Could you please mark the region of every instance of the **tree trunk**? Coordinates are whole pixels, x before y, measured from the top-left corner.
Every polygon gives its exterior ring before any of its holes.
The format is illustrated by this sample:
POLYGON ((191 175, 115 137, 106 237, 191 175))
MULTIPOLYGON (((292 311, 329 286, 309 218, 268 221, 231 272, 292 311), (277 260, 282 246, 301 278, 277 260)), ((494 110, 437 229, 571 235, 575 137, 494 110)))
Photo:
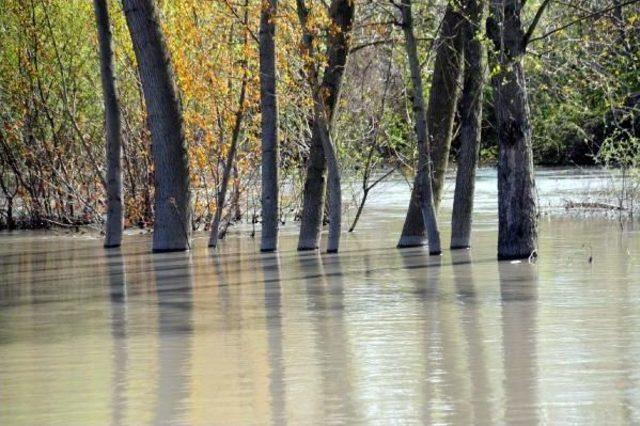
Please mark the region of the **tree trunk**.
MULTIPOLYGON (((329 198, 329 233, 327 249, 328 254, 338 252, 341 230, 341 216, 342 212, 341 185, 337 156, 330 134, 330 124, 332 120, 332 114, 325 99, 323 87, 325 86, 319 82, 317 65, 314 61, 313 37, 307 27, 307 20, 309 12, 305 5, 303 0, 297 0, 297 11, 303 34, 302 43, 306 55, 309 59, 305 65, 306 74, 312 93, 314 109, 314 125, 317 129, 328 168, 329 198)), ((353 4, 348 0, 334 0, 329 10, 334 23, 343 23, 345 28, 350 30, 353 17, 353 4), (350 15, 345 18, 344 14, 350 15)), ((342 42, 330 41, 330 56, 342 56, 346 64, 348 49, 349 33, 341 31, 337 32, 342 35, 342 42)), ((342 71, 333 90, 337 97, 339 93, 342 71)), ((336 97, 332 102, 335 110, 336 97)), ((336 82, 335 78, 328 81, 336 82)), ((337 37, 334 33, 331 38, 337 37)), ((304 239, 301 233, 300 240, 304 239)))
POLYGON ((308 250, 313 250, 318 249, 324 211, 324 194, 326 190, 326 162, 319 129, 314 120, 312 126, 312 133, 310 151, 307 167, 307 172, 303 192, 303 203, 300 230, 297 249, 301 251, 308 250))
POLYGON ((341 217, 342 209, 341 182, 337 157, 330 134, 327 116, 328 112, 322 98, 322 93, 319 88, 319 84, 314 89, 314 119, 319 129, 328 168, 329 218, 329 232, 327 248, 327 253, 334 253, 338 252, 341 233, 341 217))
POLYGON ((484 7, 484 0, 465 0, 464 15, 467 19, 464 31, 464 80, 462 97, 460 103, 460 146, 458 158, 456 182, 452 215, 451 249, 469 248, 471 231, 476 172, 481 138, 482 107, 483 101, 483 88, 486 70, 484 48, 480 36, 484 7))
MULTIPOLYGON (((238 109, 236 112, 230 148, 225 163, 220 188, 217 194, 216 205, 216 211, 211 225, 210 236, 208 244, 209 247, 216 247, 220 234, 220 224, 224 207, 226 202, 226 196, 228 185, 234 165, 238 144, 240 138, 242 123, 244 117, 246 92, 248 81, 248 67, 246 61, 243 68, 243 77, 238 102, 238 109)), ((244 26, 248 24, 248 0, 245 0, 244 22, 244 26)), ((245 31, 243 43, 246 48, 248 43, 248 31, 245 31)))
POLYGON ((405 44, 410 70, 412 85, 413 108, 419 156, 418 168, 414 185, 415 195, 413 202, 419 203, 423 221, 426 226, 430 254, 437 255, 441 253, 439 233, 431 183, 431 164, 429 150, 428 132, 424 105, 423 90, 420 66, 413 29, 411 6, 411 0, 403 0, 400 6, 402 14, 402 25, 405 38, 405 44))
MULTIPOLYGON (((321 85, 321 92, 326 94, 325 104, 328 116, 328 131, 331 132, 340 94, 342 79, 348 58, 350 39, 355 9, 355 3, 350 0, 333 0, 329 12, 332 23, 341 31, 330 31, 328 35, 327 65, 321 85)), ((326 162, 321 135, 321 131, 314 120, 312 127, 312 133, 311 144, 303 195, 303 206, 299 239, 298 244, 298 250, 313 250, 318 248, 324 208, 325 178, 326 162)))
POLYGON ((260 88, 262 127, 262 220, 261 251, 268 252, 276 250, 278 243, 278 158, 279 154, 278 139, 278 114, 276 86, 275 22, 277 11, 277 0, 270 0, 263 5, 261 14, 259 39, 260 43, 260 88))
POLYGON ((216 247, 218 242, 220 227, 220 223, 226 199, 227 189, 234 163, 241 131, 242 120, 244 113, 244 102, 246 90, 246 84, 247 80, 245 75, 242 85, 239 100, 239 109, 236 113, 236 117, 232 134, 232 138, 229 152, 228 152, 224 167, 221 185, 216 197, 216 210, 211 227, 210 236, 208 244, 209 247, 216 247))
POLYGON ((522 60, 526 47, 523 41, 524 34, 521 21, 521 0, 491 0, 491 16, 487 24, 488 34, 494 45, 494 58, 499 70, 492 79, 495 106, 497 117, 499 148, 498 172, 499 222, 498 259, 512 259, 527 258, 536 253, 537 237, 537 207, 536 203, 529 106, 522 60))
POLYGON ((153 0, 123 0, 123 6, 137 61, 148 115, 148 122, 151 134, 154 165, 155 195, 155 214, 153 244, 153 252, 174 251, 182 251, 190 248, 191 220, 191 195, 189 185, 189 170, 183 125, 182 113, 168 50, 161 29, 158 11, 153 0))
POLYGON ((438 211, 442 195, 445 173, 447 169, 453 130, 454 119, 460 93, 462 71, 463 67, 463 50, 465 19, 461 11, 461 6, 450 2, 443 18, 439 44, 437 48, 427 114, 427 123, 429 131, 429 138, 431 159, 433 166, 432 182, 435 207, 438 211))
MULTIPOLYGON (((464 24, 464 19, 457 6, 450 3, 447 7, 442 23, 438 39, 427 116, 427 125, 429 132, 429 139, 431 159, 433 170, 431 179, 434 197, 434 205, 437 212, 440 203, 445 173, 447 168, 456 107, 460 91, 460 77, 462 73, 462 28, 464 24)), ((417 194, 418 189, 414 186, 400 241, 398 247, 407 247, 418 246, 426 244, 425 229, 417 194)))
POLYGON ((13 202, 14 198, 12 197, 7 197, 7 229, 10 231, 14 230, 15 226, 15 223, 13 215, 13 202))
POLYGON ((112 43, 112 36, 107 3, 106 0, 94 0, 94 8, 98 33, 100 56, 102 86, 105 112, 106 148, 106 161, 107 169, 106 176, 107 208, 107 217, 105 231, 104 248, 117 247, 121 245, 124 217, 123 209, 122 172, 121 166, 122 156, 122 140, 121 117, 117 96, 112 43))

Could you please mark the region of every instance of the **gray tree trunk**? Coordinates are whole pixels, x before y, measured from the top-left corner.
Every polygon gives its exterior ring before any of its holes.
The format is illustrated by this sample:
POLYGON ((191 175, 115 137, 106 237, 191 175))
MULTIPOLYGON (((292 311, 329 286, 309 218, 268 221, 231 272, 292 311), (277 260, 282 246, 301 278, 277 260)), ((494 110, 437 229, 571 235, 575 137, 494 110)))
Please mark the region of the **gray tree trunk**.
MULTIPOLYGON (((340 31, 332 31, 328 33, 327 64, 321 84, 321 92, 327 94, 325 101, 328 117, 328 131, 331 132, 335 115, 337 110, 336 106, 339 99, 343 76, 348 58, 351 32, 353 24, 355 4, 352 0, 335 0, 331 3, 329 14, 332 21, 340 31)), ((311 144, 303 195, 303 206, 298 246, 298 250, 313 250, 318 248, 324 210, 325 177, 326 163, 321 134, 321 129, 313 120, 311 144)))
POLYGON ((137 61, 148 115, 148 122, 151 132, 153 157, 155 172, 155 215, 153 241, 153 252, 174 251, 182 251, 190 248, 191 223, 191 195, 189 185, 189 170, 181 108, 173 71, 167 47, 161 29, 159 15, 154 0, 122 0, 123 6, 137 61))
POLYGON ((341 216, 342 210, 341 181, 337 156, 330 133, 327 116, 328 112, 322 97, 322 93, 319 89, 319 85, 315 85, 314 92, 314 119, 318 126, 328 168, 329 218, 329 233, 327 247, 327 253, 334 253, 338 252, 341 233, 341 216))
POLYGON ((493 42, 495 48, 493 57, 500 70, 492 79, 495 106, 497 117, 499 148, 498 173, 499 218, 498 259, 512 259, 527 258, 536 252, 537 240, 537 214, 531 134, 530 115, 522 58, 525 52, 524 33, 521 20, 522 0, 491 0, 491 16, 487 23, 488 36, 493 42))
POLYGON ((322 226, 322 222, 324 211, 324 194, 326 190, 326 162, 319 129, 315 121, 312 124, 312 134, 309 158, 307 162, 307 170, 303 192, 303 203, 301 219, 300 232, 298 242, 298 250, 316 250, 319 246, 320 234, 322 226))
POLYGON ((278 114, 276 84, 275 22, 277 11, 277 0, 269 0, 267 8, 263 6, 261 14, 259 39, 260 43, 260 89, 262 124, 262 218, 261 251, 268 252, 276 250, 278 243, 278 199, 279 195, 278 178, 278 159, 279 155, 278 138, 278 114))
POLYGON ((121 162, 122 158, 122 140, 121 117, 117 95, 115 76, 115 69, 113 56, 112 35, 108 10, 106 0, 94 0, 94 9, 96 20, 100 54, 101 76, 105 113, 106 149, 106 167, 107 219, 106 221, 104 247, 108 248, 121 246, 124 218, 123 207, 122 174, 121 162))
POLYGON ((433 166, 432 183, 436 210, 438 210, 442 196, 444 177, 448 164, 456 108, 459 99, 463 66, 463 49, 465 20, 458 2, 454 1, 448 4, 443 20, 437 48, 427 114, 431 159, 433 166))
POLYGON ((462 97, 460 103, 460 148, 458 157, 457 172, 452 215, 451 249, 469 248, 471 231, 476 172, 481 138, 482 107, 483 101, 483 89, 486 71, 486 64, 484 47, 480 38, 482 20, 484 13, 484 0, 465 0, 464 15, 467 19, 464 31, 464 79, 462 97))
MULTIPOLYGON (((310 60, 306 65, 306 74, 312 93, 314 109, 314 127, 317 128, 328 170, 329 196, 329 234, 327 248, 327 253, 334 253, 338 251, 341 233, 341 218, 342 210, 341 183, 337 156, 330 133, 331 113, 324 97, 323 85, 319 83, 317 65, 310 60)), ((309 11, 306 7, 303 0, 297 0, 297 9, 303 35, 302 43, 307 53, 311 58, 314 54, 312 34, 308 31, 307 22, 309 11)), ((351 13, 350 22, 352 22, 353 6, 346 3, 350 0, 337 0, 332 3, 330 13, 334 20, 344 13, 351 13)), ((345 39, 342 45, 347 50, 343 51, 345 64, 348 47, 349 34, 342 34, 345 39)), ((338 96, 340 85, 332 88, 338 96)), ((329 54, 338 54, 335 50, 329 54)), ((347 28, 351 28, 351 23, 347 28)), ((335 46, 335 42, 330 44, 335 46)))
POLYGON ((402 17, 402 25, 405 38, 405 44, 410 70, 413 94, 413 108, 419 156, 418 168, 414 185, 416 195, 413 201, 419 203, 423 221, 426 226, 430 254, 437 255, 441 253, 439 233, 431 183, 431 164, 429 150, 428 130, 425 112, 421 71, 413 29, 411 6, 411 0, 403 0, 400 6, 402 17))
MULTIPOLYGON (((429 139, 431 159, 433 167, 431 176, 434 198, 434 205, 437 212, 440 203, 445 173, 447 168, 456 107, 460 92, 460 82, 462 71, 462 28, 464 24, 464 19, 457 5, 450 2, 443 18, 437 43, 435 60, 427 114, 427 127, 429 131, 429 139)), ((411 195, 411 199, 398 247, 408 247, 424 245, 426 241, 425 229, 417 194, 418 189, 414 186, 411 195)))

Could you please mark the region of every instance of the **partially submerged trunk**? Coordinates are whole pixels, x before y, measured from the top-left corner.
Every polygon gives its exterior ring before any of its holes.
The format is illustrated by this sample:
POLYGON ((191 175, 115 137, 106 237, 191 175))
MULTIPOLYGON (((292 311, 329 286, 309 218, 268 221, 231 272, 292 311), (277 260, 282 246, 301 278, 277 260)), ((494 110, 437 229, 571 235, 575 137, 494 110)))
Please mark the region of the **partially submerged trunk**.
POLYGON ((499 222, 498 259, 513 259, 528 258, 536 253, 537 239, 537 210, 532 149, 530 114, 525 77, 522 62, 526 46, 521 19, 522 0, 491 0, 491 16, 487 24, 488 37, 493 41, 495 62, 499 71, 492 79, 494 102, 497 118, 499 146, 498 173, 499 222))
MULTIPOLYGON (((313 61, 314 52, 313 47, 313 38, 307 27, 307 22, 309 11, 306 7, 303 0, 297 0, 297 10, 303 34, 302 43, 306 54, 309 58, 306 65, 307 78, 312 92, 314 117, 314 126, 317 130, 322 147, 328 170, 329 196, 329 234, 327 248, 327 252, 333 253, 338 251, 341 231, 341 215, 342 211, 341 186, 337 156, 330 132, 330 124, 332 120, 332 112, 324 95, 324 84, 319 83, 317 66, 313 61)), ((348 0, 336 0, 331 6, 331 14, 333 19, 340 18, 345 12, 350 14, 348 21, 352 23, 353 13, 353 3, 348 0)), ((348 33, 344 34, 340 32, 345 39, 338 49, 333 51, 330 55, 343 55, 345 64, 348 51, 343 49, 348 49, 348 33)), ((334 110, 340 87, 342 71, 336 80, 330 79, 338 85, 332 87, 336 97, 333 101, 334 110)), ((315 247, 299 247, 299 249, 317 248, 317 238, 315 247)), ((301 232, 300 241, 304 240, 301 232)), ((331 43, 336 49, 335 43, 331 43)), ((322 212, 320 209, 320 221, 322 212)))
MULTIPOLYGON (((327 120, 328 132, 331 132, 336 111, 336 107, 340 94, 342 79, 348 58, 351 31, 354 17, 355 3, 351 0, 334 0, 331 4, 329 12, 331 22, 341 31, 330 31, 328 35, 327 62, 321 85, 321 91, 326 97, 324 102, 327 112, 327 120)), ((312 127, 311 145, 303 194, 303 205, 298 250, 312 250, 318 248, 324 209, 325 177, 326 163, 320 128, 314 119, 312 127)))
POLYGON ((123 6, 137 61, 148 115, 148 122, 151 133, 153 157, 155 170, 155 215, 153 241, 153 251, 157 252, 186 250, 190 248, 191 224, 191 195, 189 185, 189 169, 184 134, 182 113, 173 71, 168 51, 161 28, 159 15, 154 0, 122 0, 123 6))
POLYGON ((239 108, 236 114, 232 135, 230 148, 224 166, 222 179, 216 199, 216 211, 211 225, 210 236, 208 244, 209 247, 216 247, 220 234, 220 224, 226 200, 227 189, 236 155, 241 132, 242 121, 244 113, 244 104, 246 93, 247 76, 245 75, 243 79, 242 85, 239 97, 239 108))
POLYGON ((327 247, 327 253, 334 253, 338 252, 341 233, 341 219, 342 207, 341 182, 337 156, 330 133, 327 116, 328 112, 324 104, 319 86, 314 89, 314 118, 319 129, 328 168, 328 187, 329 227, 329 231, 327 247))
POLYGON ((278 243, 278 200, 279 196, 278 177, 278 158, 279 154, 278 139, 278 114, 276 84, 275 22, 277 10, 277 0, 268 0, 262 7, 259 38, 260 44, 260 91, 262 122, 262 183, 261 187, 262 217, 261 251, 268 252, 276 250, 278 243))
POLYGON ((427 123, 424 104, 422 81, 415 37, 413 31, 413 25, 411 7, 411 0, 403 0, 400 6, 402 17, 402 23, 405 40, 405 46, 409 64, 412 83, 412 90, 413 108, 419 156, 418 168, 414 185, 415 197, 412 201, 420 206, 423 221, 426 226, 430 254, 436 255, 441 253, 439 233, 433 197, 431 182, 429 178, 431 171, 427 123))
POLYGON ((94 0, 94 9, 98 34, 100 57, 102 87, 105 111, 106 153, 106 195, 107 219, 106 221, 104 247, 108 248, 121 246, 124 218, 123 203, 122 176, 121 160, 122 156, 122 139, 121 116, 117 95, 115 77, 115 71, 112 41, 112 36, 108 8, 106 0, 94 0))
MULTIPOLYGON (((463 42, 462 29, 464 25, 464 18, 457 5, 450 3, 445 12, 437 42, 435 60, 427 114, 427 122, 432 168, 431 178, 435 209, 438 210, 442 194, 444 178, 448 163, 456 107, 460 92, 460 79, 462 72, 462 60, 463 42)), ((401 247, 421 246, 426 243, 424 222, 421 213, 417 193, 418 189, 414 186, 399 245, 401 247)))
POLYGON ((309 157, 307 163, 306 175, 303 192, 303 202, 299 237, 298 242, 298 250, 314 250, 319 247, 320 235, 324 210, 324 194, 326 190, 326 162, 319 129, 315 120, 312 125, 312 133, 310 151, 309 157))
POLYGON ((460 145, 458 157, 457 172, 452 215, 451 249, 461 249, 470 247, 470 241, 476 172, 480 146, 483 96, 483 88, 486 71, 486 64, 484 47, 479 36, 484 8, 484 0, 465 0, 464 16, 467 20, 464 31, 464 79, 462 97, 460 101, 460 145))

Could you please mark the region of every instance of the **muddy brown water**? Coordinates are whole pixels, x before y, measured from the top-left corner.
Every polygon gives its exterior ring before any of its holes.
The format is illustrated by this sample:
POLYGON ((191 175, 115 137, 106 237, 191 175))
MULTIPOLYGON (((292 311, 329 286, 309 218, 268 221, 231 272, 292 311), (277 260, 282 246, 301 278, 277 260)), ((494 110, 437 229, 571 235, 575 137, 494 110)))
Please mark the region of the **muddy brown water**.
MULTIPOLYGON (((394 249, 409 194, 399 181, 384 186, 366 209, 357 233, 345 236, 341 254, 296 253, 295 225, 284 227, 280 254, 260 254, 245 230, 230 235, 217 253, 206 249, 206 235, 198 235, 191 253, 151 255, 149 236, 128 235, 121 250, 103 250, 99 238, 32 233, 2 234, 0 249, 0 424, 457 424, 640 424, 640 232, 629 225, 622 229, 615 221, 546 215, 541 220, 540 256, 536 264, 496 262, 495 172, 480 175, 476 222, 472 251, 445 251, 442 257, 431 257, 422 249, 394 249)), ((600 183, 601 176, 578 172, 546 171, 537 176, 542 204, 600 183)), ((441 215, 444 243, 449 239, 447 202, 441 215)))

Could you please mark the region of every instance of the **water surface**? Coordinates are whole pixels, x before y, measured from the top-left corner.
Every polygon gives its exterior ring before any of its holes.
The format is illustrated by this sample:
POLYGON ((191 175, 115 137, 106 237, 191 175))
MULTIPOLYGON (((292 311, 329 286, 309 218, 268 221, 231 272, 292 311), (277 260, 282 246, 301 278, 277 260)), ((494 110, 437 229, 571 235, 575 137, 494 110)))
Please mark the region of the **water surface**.
MULTIPOLYGON (((3 234, 0 249, 0 424, 396 424, 462 424, 539 423, 640 424, 640 233, 635 228, 603 220, 544 216, 541 223, 540 256, 536 264, 496 262, 495 172, 482 172, 479 178, 473 249, 430 257, 424 249, 394 249, 409 195, 401 182, 388 183, 367 208, 356 233, 345 237, 340 255, 295 252, 295 226, 284 228, 280 254, 259 254, 257 244, 242 231, 231 235, 215 253, 206 249, 206 236, 198 235, 191 253, 151 255, 149 236, 128 235, 122 250, 103 250, 99 238, 31 233, 3 234)), ((549 170, 537 176, 541 203, 556 204, 567 195, 597 185, 602 175, 549 170)), ((442 212, 443 242, 448 242, 450 203, 446 201, 442 212)))

